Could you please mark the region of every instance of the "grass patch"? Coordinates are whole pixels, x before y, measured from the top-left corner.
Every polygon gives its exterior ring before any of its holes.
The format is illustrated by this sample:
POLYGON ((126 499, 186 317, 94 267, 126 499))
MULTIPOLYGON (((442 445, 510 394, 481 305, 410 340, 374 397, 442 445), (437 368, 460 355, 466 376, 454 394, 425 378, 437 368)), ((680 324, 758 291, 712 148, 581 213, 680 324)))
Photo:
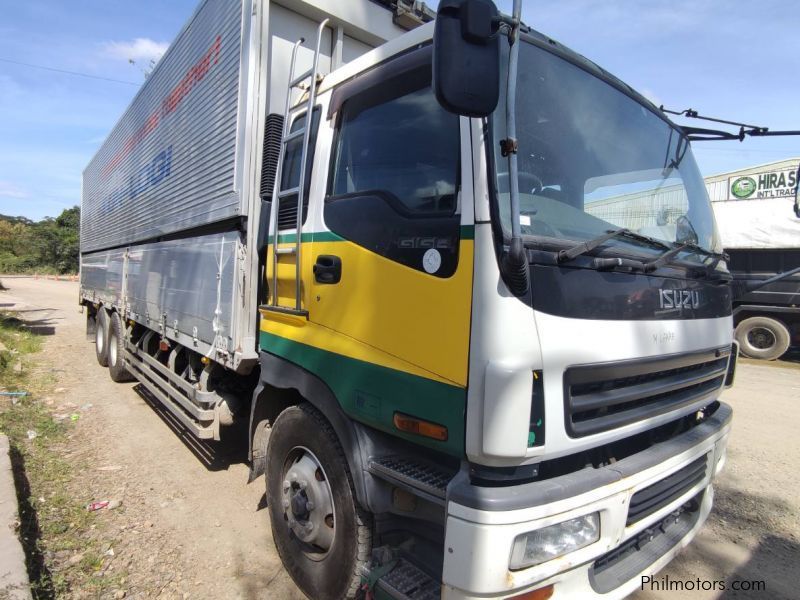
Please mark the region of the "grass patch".
POLYGON ((24 547, 33 596, 37 599, 59 598, 77 592, 94 597, 105 595, 118 586, 120 574, 105 577, 106 556, 96 533, 103 523, 85 508, 88 499, 74 492, 73 474, 86 467, 81 460, 63 458, 72 426, 69 419, 57 421, 41 399, 53 388, 52 378, 32 377, 31 368, 42 345, 42 338, 27 330, 24 323, 12 315, 0 312, 0 391, 11 392, 26 391, 26 396, 0 396, 0 432, 9 436, 12 463, 19 505, 20 521, 19 536, 24 547))
POLYGON ((28 384, 28 379, 24 363, 28 355, 39 351, 41 347, 41 338, 26 329, 23 322, 14 316, 6 313, 0 313, 0 389, 10 392, 21 390, 15 389, 28 384))

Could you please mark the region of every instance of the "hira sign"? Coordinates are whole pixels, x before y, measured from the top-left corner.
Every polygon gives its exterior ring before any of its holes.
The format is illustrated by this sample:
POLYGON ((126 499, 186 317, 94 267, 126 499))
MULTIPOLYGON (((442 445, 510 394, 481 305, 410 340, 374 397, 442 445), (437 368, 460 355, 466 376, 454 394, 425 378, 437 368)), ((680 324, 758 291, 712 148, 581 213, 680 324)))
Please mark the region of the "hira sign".
POLYGON ((794 198, 798 183, 798 172, 796 168, 789 168, 780 170, 755 173, 748 175, 728 178, 728 200, 736 200, 770 199, 779 198, 794 198))

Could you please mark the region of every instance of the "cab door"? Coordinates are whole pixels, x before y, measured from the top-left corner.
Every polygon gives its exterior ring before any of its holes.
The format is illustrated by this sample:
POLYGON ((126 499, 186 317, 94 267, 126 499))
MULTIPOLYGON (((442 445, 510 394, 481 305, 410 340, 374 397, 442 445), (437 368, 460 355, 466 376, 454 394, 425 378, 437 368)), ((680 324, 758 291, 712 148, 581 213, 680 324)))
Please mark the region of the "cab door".
POLYGON ((421 49, 422 56, 401 58, 412 65, 405 70, 390 63, 371 72, 373 86, 354 82, 355 92, 339 102, 333 115, 335 130, 321 225, 313 235, 311 254, 313 277, 309 279, 308 309, 316 346, 327 353, 314 362, 350 416, 381 429, 461 456, 463 449, 473 266, 473 218, 469 142, 462 142, 462 125, 468 141, 468 121, 441 109, 430 86, 430 49, 421 49), (408 416, 434 425, 436 440, 402 430, 398 422, 408 416), (381 77, 380 68, 389 69, 386 78, 381 77))

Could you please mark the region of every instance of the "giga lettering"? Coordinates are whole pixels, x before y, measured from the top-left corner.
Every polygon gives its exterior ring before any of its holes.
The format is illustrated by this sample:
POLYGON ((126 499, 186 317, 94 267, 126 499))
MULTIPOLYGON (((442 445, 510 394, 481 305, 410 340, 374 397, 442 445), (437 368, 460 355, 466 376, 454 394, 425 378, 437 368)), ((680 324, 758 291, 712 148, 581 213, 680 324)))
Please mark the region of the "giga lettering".
POLYGON ((660 304, 660 309, 697 309, 700 305, 700 295, 698 291, 662 289, 659 296, 660 304))
POLYGON ((102 204, 101 214, 106 214, 118 208, 125 200, 134 199, 140 194, 159 185, 171 172, 172 145, 160 152, 148 163, 129 176, 127 182, 112 192, 102 204))

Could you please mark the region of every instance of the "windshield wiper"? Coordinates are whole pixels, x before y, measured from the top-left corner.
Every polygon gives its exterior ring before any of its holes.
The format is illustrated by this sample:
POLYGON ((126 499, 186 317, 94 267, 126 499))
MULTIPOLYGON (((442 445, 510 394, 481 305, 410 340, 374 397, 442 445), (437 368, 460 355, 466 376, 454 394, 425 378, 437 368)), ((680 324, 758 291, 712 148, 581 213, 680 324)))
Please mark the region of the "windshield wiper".
MULTIPOLYGON (((730 261, 730 257, 726 252, 719 253, 704 248, 694 243, 685 243, 684 246, 689 249, 712 258, 708 264, 703 264, 700 268, 702 272, 708 279, 715 275, 717 266, 723 259, 726 263, 730 261)), ((722 281, 730 281, 731 277, 729 273, 718 274, 713 278, 722 281)))
POLYGON ((675 246, 670 250, 664 253, 653 260, 644 264, 643 269, 646 274, 654 271, 668 263, 678 254, 683 251, 688 250, 695 251, 714 259, 708 264, 703 264, 696 267, 692 270, 695 277, 703 275, 710 277, 718 264, 722 260, 729 260, 729 255, 722 253, 717 253, 706 249, 692 242, 682 242, 675 246))
POLYGON ((682 245, 686 248, 690 249, 710 257, 717 259, 717 261, 722 260, 728 261, 731 259, 727 253, 720 253, 704 248, 698 244, 690 242, 682 242, 682 245))
POLYGON ((688 248, 687 244, 681 244, 664 253, 653 260, 644 264, 644 271, 647 273, 654 271, 668 263, 674 257, 679 253, 688 248))
POLYGON ((611 230, 601 236, 576 245, 568 249, 559 251, 557 255, 557 263, 563 263, 568 262, 578 257, 591 251, 610 239, 616 237, 626 237, 634 239, 638 241, 644 241, 650 244, 663 248, 667 250, 671 250, 670 246, 654 238, 644 235, 636 233, 625 228, 611 230))

